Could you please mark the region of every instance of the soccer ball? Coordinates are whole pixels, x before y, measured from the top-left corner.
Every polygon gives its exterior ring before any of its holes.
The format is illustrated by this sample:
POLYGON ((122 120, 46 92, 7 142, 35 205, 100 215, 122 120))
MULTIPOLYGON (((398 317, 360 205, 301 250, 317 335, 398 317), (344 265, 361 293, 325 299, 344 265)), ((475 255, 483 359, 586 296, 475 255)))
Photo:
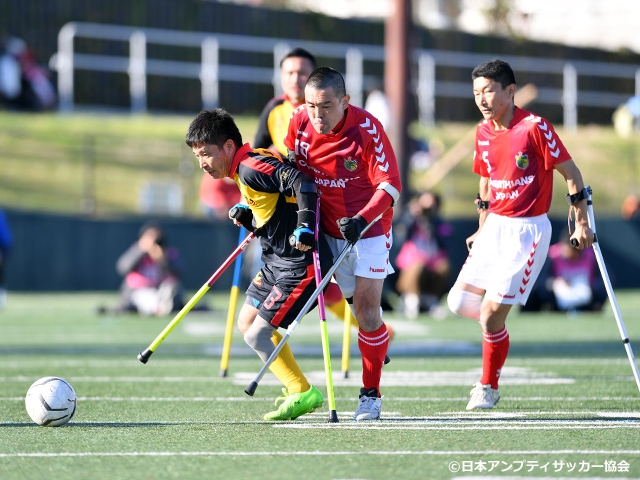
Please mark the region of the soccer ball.
POLYGON ((25 398, 25 404, 27 412, 33 421, 39 425, 56 427, 66 424, 73 416, 76 410, 77 401, 75 392, 73 388, 69 383, 62 379, 57 377, 45 377, 38 380, 31 385, 25 398))

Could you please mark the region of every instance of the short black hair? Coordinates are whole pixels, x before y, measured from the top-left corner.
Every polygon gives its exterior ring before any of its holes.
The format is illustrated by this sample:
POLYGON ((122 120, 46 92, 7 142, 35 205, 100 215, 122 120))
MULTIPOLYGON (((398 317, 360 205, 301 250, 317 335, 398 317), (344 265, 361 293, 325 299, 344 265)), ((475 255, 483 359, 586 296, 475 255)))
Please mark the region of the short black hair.
POLYGON ((333 88, 334 92, 339 99, 343 98, 346 94, 346 90, 344 78, 338 71, 328 67, 319 67, 312 72, 307 81, 306 86, 319 90, 324 90, 329 88, 333 88))
POLYGON ((505 61, 498 59, 493 59, 483 63, 474 68, 471 75, 472 80, 483 77, 496 81, 504 88, 512 84, 516 84, 516 81, 514 73, 510 65, 505 61))
POLYGON ((205 145, 215 145, 221 148, 227 140, 231 139, 239 149, 243 144, 241 134, 232 116, 222 108, 201 111, 191 123, 188 129, 185 139, 186 144, 190 147, 205 145))
POLYGON ((304 58, 310 61, 314 70, 317 64, 314 55, 308 51, 302 48, 297 47, 288 52, 280 61, 280 67, 282 67, 284 61, 289 58, 304 58))

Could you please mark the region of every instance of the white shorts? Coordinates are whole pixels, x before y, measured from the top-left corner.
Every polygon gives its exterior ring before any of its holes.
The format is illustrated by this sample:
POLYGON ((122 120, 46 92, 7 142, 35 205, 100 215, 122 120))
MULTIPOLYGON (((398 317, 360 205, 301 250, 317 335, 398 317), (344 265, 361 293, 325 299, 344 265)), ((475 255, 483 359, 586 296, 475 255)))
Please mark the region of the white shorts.
MULTIPOLYGON (((359 240, 354 246, 338 267, 334 275, 344 297, 352 298, 355 290, 355 276, 374 279, 383 279, 394 271, 389 261, 389 253, 392 243, 392 235, 391 230, 388 234, 359 240)), ((334 262, 344 249, 348 242, 340 237, 340 239, 325 235, 331 249, 334 262)))
POLYGON ((525 304, 536 280, 546 260, 551 236, 551 224, 546 214, 534 217, 522 218, 512 218, 493 214, 489 214, 458 276, 458 280, 486 291, 485 298, 501 304, 525 304))

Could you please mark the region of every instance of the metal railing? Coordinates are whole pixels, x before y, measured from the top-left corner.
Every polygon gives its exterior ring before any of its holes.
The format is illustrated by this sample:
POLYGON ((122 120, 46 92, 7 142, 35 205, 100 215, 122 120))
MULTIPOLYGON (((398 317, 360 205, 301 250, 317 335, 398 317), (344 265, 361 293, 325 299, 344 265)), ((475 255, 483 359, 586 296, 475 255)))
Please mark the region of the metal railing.
MULTIPOLYGON (((147 108, 146 88, 148 75, 200 79, 202 106, 210 109, 219 105, 219 82, 244 82, 273 85, 275 95, 281 94, 279 62, 290 46, 303 47, 318 56, 345 59, 345 81, 353 103, 361 106, 364 102, 364 92, 373 85, 380 83, 380 79, 364 73, 364 61, 385 62, 384 46, 324 42, 199 32, 193 32, 77 22, 64 24, 58 35, 58 52, 50 59, 50 67, 58 72, 59 109, 62 113, 74 110, 74 71, 79 69, 129 74, 131 112, 144 112, 147 108), (73 40, 78 37, 111 41, 129 41, 129 56, 86 54, 75 52, 73 40), (147 58, 147 44, 157 44, 201 49, 201 62, 190 62, 147 58), (219 50, 254 52, 272 56, 273 68, 245 66, 219 63, 219 50)), ((538 88, 537 103, 563 104, 565 129, 576 130, 578 106, 615 108, 635 95, 640 95, 640 67, 629 64, 568 60, 502 55, 502 59, 509 62, 515 71, 563 75, 563 88, 538 88), (578 90, 578 75, 631 79, 635 79, 635 92, 623 92, 578 90)), ((467 72, 492 56, 487 54, 421 49, 411 52, 410 59, 417 64, 413 87, 417 99, 420 121, 429 127, 436 121, 435 97, 471 98, 470 82, 437 81, 437 67, 451 67, 463 69, 467 72)))

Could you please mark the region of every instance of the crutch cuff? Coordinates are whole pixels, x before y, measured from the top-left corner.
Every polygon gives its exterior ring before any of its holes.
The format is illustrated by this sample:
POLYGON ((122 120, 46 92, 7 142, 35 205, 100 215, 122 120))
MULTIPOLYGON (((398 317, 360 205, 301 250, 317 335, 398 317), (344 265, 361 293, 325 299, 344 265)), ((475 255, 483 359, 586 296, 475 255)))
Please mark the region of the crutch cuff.
POLYGON ((586 187, 574 194, 566 194, 565 197, 569 206, 571 206, 575 204, 580 201, 587 199, 589 195, 589 193, 586 187))

